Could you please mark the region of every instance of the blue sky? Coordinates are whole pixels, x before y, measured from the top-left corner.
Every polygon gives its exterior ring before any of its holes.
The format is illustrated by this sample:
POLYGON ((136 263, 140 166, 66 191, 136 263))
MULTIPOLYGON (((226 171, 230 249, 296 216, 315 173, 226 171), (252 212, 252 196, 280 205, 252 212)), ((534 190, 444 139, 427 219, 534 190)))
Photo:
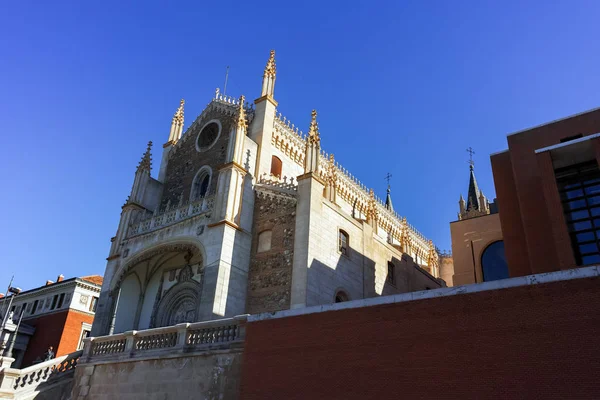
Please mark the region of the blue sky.
POLYGON ((456 219, 458 197, 468 186, 467 146, 475 148, 476 176, 486 196, 495 197, 488 154, 505 149, 508 133, 599 106, 600 80, 600 55, 597 29, 600 1, 522 1, 271 2, 29 2, 5 2, 0 7, 0 125, 3 186, 0 208, 3 212, 0 271, 0 292, 14 271, 16 283, 24 289, 38 286, 62 273, 67 277, 103 273, 110 239, 116 231, 120 210, 131 188, 134 172, 148 140, 155 141, 154 172, 156 176, 162 143, 167 140, 171 118, 181 98, 186 100, 186 129, 208 103, 216 87, 222 87, 226 65, 231 66, 227 94, 255 99, 260 93, 262 71, 270 49, 276 49, 278 71, 275 94, 281 112, 306 132, 312 108, 318 109, 323 148, 380 196, 385 196, 385 173, 393 173, 392 191, 395 208, 441 248, 450 249, 449 222, 456 219))

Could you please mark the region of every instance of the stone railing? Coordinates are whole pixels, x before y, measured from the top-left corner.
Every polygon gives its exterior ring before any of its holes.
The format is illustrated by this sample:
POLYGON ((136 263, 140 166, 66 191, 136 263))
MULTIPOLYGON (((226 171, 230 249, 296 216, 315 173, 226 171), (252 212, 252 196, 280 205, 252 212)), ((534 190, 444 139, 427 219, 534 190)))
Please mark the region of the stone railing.
POLYGON ((0 398, 30 398, 27 394, 35 392, 40 393, 56 383, 57 384, 73 378, 74 370, 82 354, 82 350, 53 359, 22 369, 14 369, 6 367, 0 369, 0 398))
POLYGON ((161 212, 141 219, 141 221, 131 224, 128 231, 127 238, 146 233, 174 224, 186 219, 209 212, 214 208, 214 196, 208 196, 193 202, 174 207, 169 206, 161 212))
POLYGON ((229 348, 243 342, 245 335, 245 325, 248 315, 242 315, 231 318, 195 323, 184 323, 172 326, 151 329, 140 331, 130 331, 113 335, 85 339, 83 358, 86 362, 92 362, 104 360, 139 358, 155 355, 164 352, 170 353, 200 351, 229 348))
POLYGON ((257 184, 286 190, 289 191, 297 192, 298 186, 293 177, 289 178, 285 176, 281 178, 273 175, 268 175, 264 173, 258 178, 257 184))
POLYGON ((299 165, 302 167, 304 163, 306 139, 301 131, 285 117, 282 116, 281 113, 276 113, 274 120, 274 131, 272 137, 272 144, 299 165))

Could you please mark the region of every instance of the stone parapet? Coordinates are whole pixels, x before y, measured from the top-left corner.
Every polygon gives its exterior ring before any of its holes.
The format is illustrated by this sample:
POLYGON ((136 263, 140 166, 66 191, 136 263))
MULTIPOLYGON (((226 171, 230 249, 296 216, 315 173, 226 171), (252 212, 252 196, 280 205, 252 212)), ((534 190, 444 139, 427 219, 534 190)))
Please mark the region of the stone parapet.
POLYGON ((219 350, 224 350, 242 346, 245 336, 245 326, 248 315, 241 315, 236 317, 196 323, 185 323, 172 326, 151 329, 140 331, 129 331, 118 334, 85 339, 82 363, 93 363, 118 362, 149 358, 160 358, 166 355, 172 356, 185 353, 219 350))

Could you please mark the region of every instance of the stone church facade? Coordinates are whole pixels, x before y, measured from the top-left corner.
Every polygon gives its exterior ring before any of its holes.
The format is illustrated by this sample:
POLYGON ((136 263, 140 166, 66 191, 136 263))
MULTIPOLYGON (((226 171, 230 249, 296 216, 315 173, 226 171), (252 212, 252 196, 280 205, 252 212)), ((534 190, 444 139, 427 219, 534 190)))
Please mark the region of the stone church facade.
POLYGON ((137 167, 131 192, 123 207, 117 232, 112 241, 92 332, 94 336, 228 317, 248 313, 270 312, 435 288, 446 285, 440 277, 440 262, 435 246, 393 210, 390 196, 383 202, 321 148, 317 114, 313 109, 306 135, 278 112, 274 92, 276 73, 273 51, 264 70, 261 95, 250 105, 243 96, 236 99, 218 92, 184 134, 184 100, 173 117, 168 140, 164 145, 157 179, 151 176, 151 142, 137 167))

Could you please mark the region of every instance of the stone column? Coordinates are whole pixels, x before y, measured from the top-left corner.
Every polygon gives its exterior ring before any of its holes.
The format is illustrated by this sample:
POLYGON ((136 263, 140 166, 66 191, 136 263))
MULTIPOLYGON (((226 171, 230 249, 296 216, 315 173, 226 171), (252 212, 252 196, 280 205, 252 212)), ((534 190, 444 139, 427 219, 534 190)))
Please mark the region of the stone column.
POLYGON ((313 173, 309 172, 298 177, 298 199, 296 209, 296 217, 294 247, 291 296, 291 308, 300 308, 305 307, 307 303, 308 283, 308 271, 315 257, 315 250, 311 244, 311 231, 314 232, 318 230, 322 211, 322 202, 324 186, 324 182, 313 173))

